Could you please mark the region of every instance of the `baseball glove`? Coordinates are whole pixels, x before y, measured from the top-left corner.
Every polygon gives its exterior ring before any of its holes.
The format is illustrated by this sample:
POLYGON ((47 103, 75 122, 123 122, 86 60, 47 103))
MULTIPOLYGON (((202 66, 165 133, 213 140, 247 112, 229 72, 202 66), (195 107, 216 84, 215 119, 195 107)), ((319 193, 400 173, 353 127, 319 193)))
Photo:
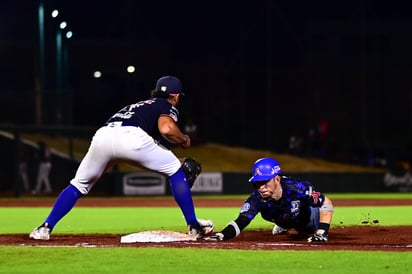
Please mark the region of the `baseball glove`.
POLYGON ((182 164, 182 168, 186 175, 188 181, 190 185, 190 187, 192 187, 197 177, 201 172, 201 167, 200 163, 195 160, 191 158, 184 158, 182 164))

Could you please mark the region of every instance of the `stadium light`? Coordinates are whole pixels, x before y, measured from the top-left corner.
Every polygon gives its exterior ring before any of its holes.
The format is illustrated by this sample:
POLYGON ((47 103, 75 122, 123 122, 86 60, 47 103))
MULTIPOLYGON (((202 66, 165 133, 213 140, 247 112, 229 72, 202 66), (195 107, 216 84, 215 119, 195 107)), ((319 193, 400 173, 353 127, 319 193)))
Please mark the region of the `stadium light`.
POLYGON ((127 72, 130 73, 134 73, 135 71, 135 67, 133 65, 129 65, 127 68, 127 72))
POLYGON ((102 72, 97 70, 98 71, 96 71, 93 73, 93 77, 97 79, 97 78, 101 78, 102 76, 102 72))
POLYGON ((59 26, 61 30, 65 29, 67 26, 67 22, 66 21, 62 21, 59 26))
POLYGON ((73 36, 73 32, 72 31, 68 31, 66 34, 66 38, 69 39, 73 36))
POLYGON ((51 15, 54 19, 55 18, 59 15, 59 11, 56 9, 52 11, 51 15))

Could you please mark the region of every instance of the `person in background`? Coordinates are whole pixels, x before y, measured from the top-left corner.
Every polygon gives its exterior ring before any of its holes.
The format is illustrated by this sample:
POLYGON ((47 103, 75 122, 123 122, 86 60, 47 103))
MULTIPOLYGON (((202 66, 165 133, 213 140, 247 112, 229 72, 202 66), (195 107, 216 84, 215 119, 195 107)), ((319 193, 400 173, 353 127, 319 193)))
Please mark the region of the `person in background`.
POLYGON ((52 164, 50 158, 51 156, 49 148, 45 142, 43 141, 39 141, 38 144, 38 151, 39 149, 38 156, 38 170, 37 174, 36 185, 33 191, 31 192, 34 194, 38 194, 42 192, 43 191, 46 193, 51 193, 52 189, 49 178, 52 166, 52 164), (44 185, 44 190, 43 188, 44 185))
POLYGON ((26 192, 30 192, 31 189, 30 184, 29 175, 28 177, 29 171, 29 152, 25 145, 21 142, 19 144, 19 174, 23 184, 23 190, 26 192))

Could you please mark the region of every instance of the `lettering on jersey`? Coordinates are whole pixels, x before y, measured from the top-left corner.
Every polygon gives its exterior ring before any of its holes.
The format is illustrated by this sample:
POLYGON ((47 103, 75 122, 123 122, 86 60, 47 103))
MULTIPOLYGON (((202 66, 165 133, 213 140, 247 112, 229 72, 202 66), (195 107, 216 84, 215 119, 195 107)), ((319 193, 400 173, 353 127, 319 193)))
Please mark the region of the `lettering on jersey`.
POLYGON ((148 100, 137 102, 139 103, 132 104, 126 107, 125 107, 117 113, 112 116, 111 118, 118 118, 125 119, 129 119, 135 114, 134 109, 144 105, 147 104, 151 104, 155 102, 156 101, 152 99, 148 99, 148 100))
POLYGON ((131 112, 127 111, 129 112, 121 113, 119 112, 112 116, 112 118, 130 119, 134 113, 135 112, 131 112))
POLYGON ((175 113, 171 112, 170 114, 169 112, 169 117, 171 117, 176 123, 178 119, 175 113))
POLYGON ((300 201, 298 200, 294 200, 296 201, 291 201, 291 212, 292 214, 298 212, 299 212, 300 208, 300 201))
POLYGON ((250 204, 248 203, 244 203, 240 211, 240 213, 247 212, 250 208, 250 204))

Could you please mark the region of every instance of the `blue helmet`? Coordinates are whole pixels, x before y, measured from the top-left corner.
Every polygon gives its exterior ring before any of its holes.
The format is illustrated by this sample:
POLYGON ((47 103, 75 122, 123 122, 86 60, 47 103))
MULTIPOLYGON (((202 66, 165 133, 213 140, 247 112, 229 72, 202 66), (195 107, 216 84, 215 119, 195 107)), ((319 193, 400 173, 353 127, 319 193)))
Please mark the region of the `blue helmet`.
POLYGON ((281 173, 280 165, 279 164, 275 159, 269 158, 261 158, 256 161, 253 166, 252 171, 252 176, 249 180, 249 182, 262 181, 267 181, 273 178, 281 173))

